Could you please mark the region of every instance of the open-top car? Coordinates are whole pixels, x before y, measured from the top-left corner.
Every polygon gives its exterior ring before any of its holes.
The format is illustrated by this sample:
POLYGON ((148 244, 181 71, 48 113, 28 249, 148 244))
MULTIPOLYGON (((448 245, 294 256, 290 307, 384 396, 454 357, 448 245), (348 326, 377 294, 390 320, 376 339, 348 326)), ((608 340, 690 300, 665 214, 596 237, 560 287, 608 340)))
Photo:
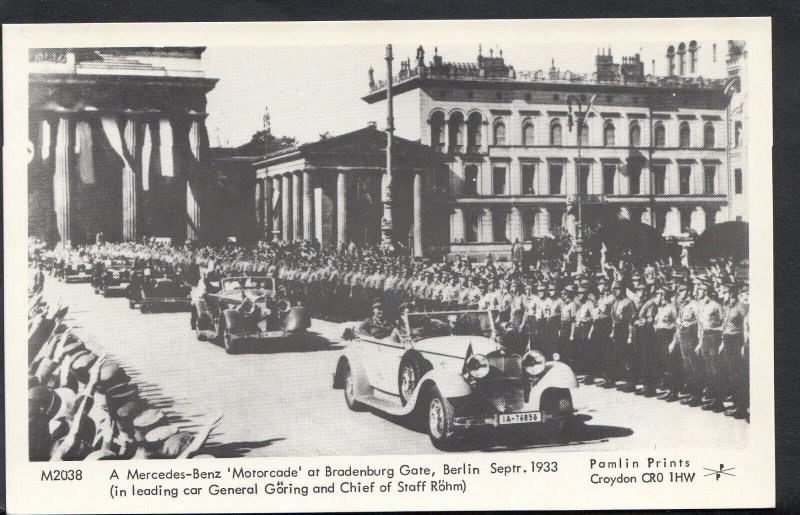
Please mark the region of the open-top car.
POLYGON ((510 333, 496 326, 491 311, 456 311, 405 314, 391 336, 379 339, 356 332, 348 334, 351 340, 337 364, 333 387, 343 389, 347 407, 357 411, 368 406, 394 416, 417 416, 426 421, 427 431, 434 446, 443 450, 449 449, 468 430, 490 427, 505 428, 529 426, 533 429, 547 426, 560 430, 574 419, 571 390, 579 385, 570 367, 558 361, 547 361, 540 352, 528 348, 520 352, 511 352, 506 340, 510 333))
POLYGON ((191 325, 196 332, 198 340, 208 340, 223 344, 227 353, 234 353, 238 351, 242 340, 255 340, 265 342, 273 342, 290 340, 304 340, 310 323, 310 316, 306 308, 300 305, 292 306, 288 299, 282 297, 278 294, 272 277, 236 277, 221 279, 219 292, 196 295, 192 302, 191 325))
POLYGON ((131 276, 133 271, 133 265, 131 260, 124 258, 112 258, 98 264, 95 271, 93 278, 95 293, 101 293, 104 297, 113 294, 122 294, 126 293, 131 280, 131 276))
POLYGON ((60 277, 67 283, 91 282, 92 276, 93 264, 88 258, 80 257, 75 257, 64 262, 60 277))

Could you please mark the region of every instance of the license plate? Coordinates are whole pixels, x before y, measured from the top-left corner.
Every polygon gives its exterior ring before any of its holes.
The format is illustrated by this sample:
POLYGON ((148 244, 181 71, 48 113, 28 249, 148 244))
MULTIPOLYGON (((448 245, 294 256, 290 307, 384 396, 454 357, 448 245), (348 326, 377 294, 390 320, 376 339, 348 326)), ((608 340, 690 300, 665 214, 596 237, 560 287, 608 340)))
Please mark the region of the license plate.
POLYGON ((526 423, 534 423, 542 421, 542 412, 534 411, 536 412, 525 412, 499 415, 499 424, 502 425, 526 423))

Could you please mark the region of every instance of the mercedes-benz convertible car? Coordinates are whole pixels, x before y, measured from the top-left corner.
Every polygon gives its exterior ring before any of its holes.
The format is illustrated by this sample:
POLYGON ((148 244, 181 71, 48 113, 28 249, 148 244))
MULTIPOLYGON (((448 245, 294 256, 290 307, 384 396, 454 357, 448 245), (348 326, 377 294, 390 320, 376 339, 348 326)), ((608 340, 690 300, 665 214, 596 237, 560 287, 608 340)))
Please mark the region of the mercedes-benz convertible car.
POLYGON ((379 339, 356 332, 350 334, 351 341, 340 358, 334 376, 334 388, 343 389, 346 405, 356 411, 369 407, 396 416, 418 416, 426 422, 427 431, 434 446, 442 450, 449 450, 466 431, 484 428, 553 428, 558 431, 575 419, 571 390, 579 385, 569 365, 556 361, 547 361, 540 352, 527 348, 520 353, 511 351, 506 340, 510 332, 496 326, 491 311, 458 311, 454 312, 414 313, 403 315, 402 322, 390 337, 379 339))
POLYGON ((304 306, 291 304, 288 300, 279 296, 272 278, 260 277, 236 277, 221 279, 219 292, 193 295, 191 317, 191 326, 196 332, 198 340, 208 340, 222 344, 228 353, 234 353, 238 351, 243 340, 255 340, 268 343, 290 340, 303 341, 310 326, 310 315, 304 306))
POLYGON ((170 310, 174 311, 183 310, 188 310, 191 306, 191 286, 186 283, 176 274, 164 274, 163 276, 145 280, 141 283, 138 303, 141 313, 147 313, 159 310, 170 310))
POLYGON ((59 276, 67 283, 91 282, 93 265, 89 259, 81 257, 76 257, 65 262, 59 276))
POLYGON ((112 294, 125 294, 129 286, 131 279, 133 265, 131 260, 123 258, 113 258, 97 264, 93 279, 95 293, 98 293, 106 297, 112 294))

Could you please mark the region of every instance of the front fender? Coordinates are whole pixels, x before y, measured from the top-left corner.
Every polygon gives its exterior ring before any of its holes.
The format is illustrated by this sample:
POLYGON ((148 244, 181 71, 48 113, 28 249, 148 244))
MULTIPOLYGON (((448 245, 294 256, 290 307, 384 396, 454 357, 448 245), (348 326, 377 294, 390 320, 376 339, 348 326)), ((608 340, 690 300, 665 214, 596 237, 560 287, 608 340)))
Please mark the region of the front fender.
POLYGON ((439 369, 432 369, 423 375, 418 386, 407 404, 412 406, 416 405, 417 401, 431 386, 436 386, 441 394, 446 398, 466 397, 473 394, 473 390, 465 380, 459 375, 439 369))
POLYGON ((311 318, 306 307, 302 306, 295 306, 290 309, 285 318, 283 324, 283 329, 287 331, 295 331, 308 329, 311 324, 311 318))
POLYGON ((539 382, 535 385, 535 389, 543 390, 549 387, 564 388, 578 388, 578 382, 573 370, 567 365, 558 361, 554 361, 539 382))
POLYGON ((345 370, 349 366, 354 379, 355 389, 355 394, 356 398, 368 396, 372 394, 372 389, 367 376, 363 361, 357 353, 346 351, 338 360, 336 370, 334 374, 333 389, 344 389, 345 370))
POLYGON ((244 326, 245 322, 244 318, 237 310, 233 309, 228 309, 223 312, 223 316, 225 321, 225 325, 228 330, 231 334, 235 334, 244 330, 244 326))

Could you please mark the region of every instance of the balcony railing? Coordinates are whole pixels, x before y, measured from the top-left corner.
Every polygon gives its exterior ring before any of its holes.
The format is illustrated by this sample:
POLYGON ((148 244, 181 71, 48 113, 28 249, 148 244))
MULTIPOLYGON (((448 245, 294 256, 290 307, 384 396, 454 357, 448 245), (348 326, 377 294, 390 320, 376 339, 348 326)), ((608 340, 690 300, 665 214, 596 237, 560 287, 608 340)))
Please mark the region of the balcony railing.
MULTIPOLYGON (((511 67, 508 76, 502 76, 480 68, 443 67, 434 69, 428 66, 421 67, 417 66, 399 73, 393 77, 394 85, 416 77, 422 77, 467 80, 476 80, 516 82, 539 82, 573 84, 577 83, 594 84, 624 84, 643 85, 655 87, 680 87, 710 89, 723 89, 727 79, 712 79, 700 77, 663 76, 646 75, 639 81, 627 80, 621 75, 616 77, 612 80, 598 80, 596 73, 588 74, 576 73, 568 71, 522 70, 515 70, 511 67)), ((370 90, 374 92, 386 88, 387 80, 379 80, 370 84, 370 90)))

